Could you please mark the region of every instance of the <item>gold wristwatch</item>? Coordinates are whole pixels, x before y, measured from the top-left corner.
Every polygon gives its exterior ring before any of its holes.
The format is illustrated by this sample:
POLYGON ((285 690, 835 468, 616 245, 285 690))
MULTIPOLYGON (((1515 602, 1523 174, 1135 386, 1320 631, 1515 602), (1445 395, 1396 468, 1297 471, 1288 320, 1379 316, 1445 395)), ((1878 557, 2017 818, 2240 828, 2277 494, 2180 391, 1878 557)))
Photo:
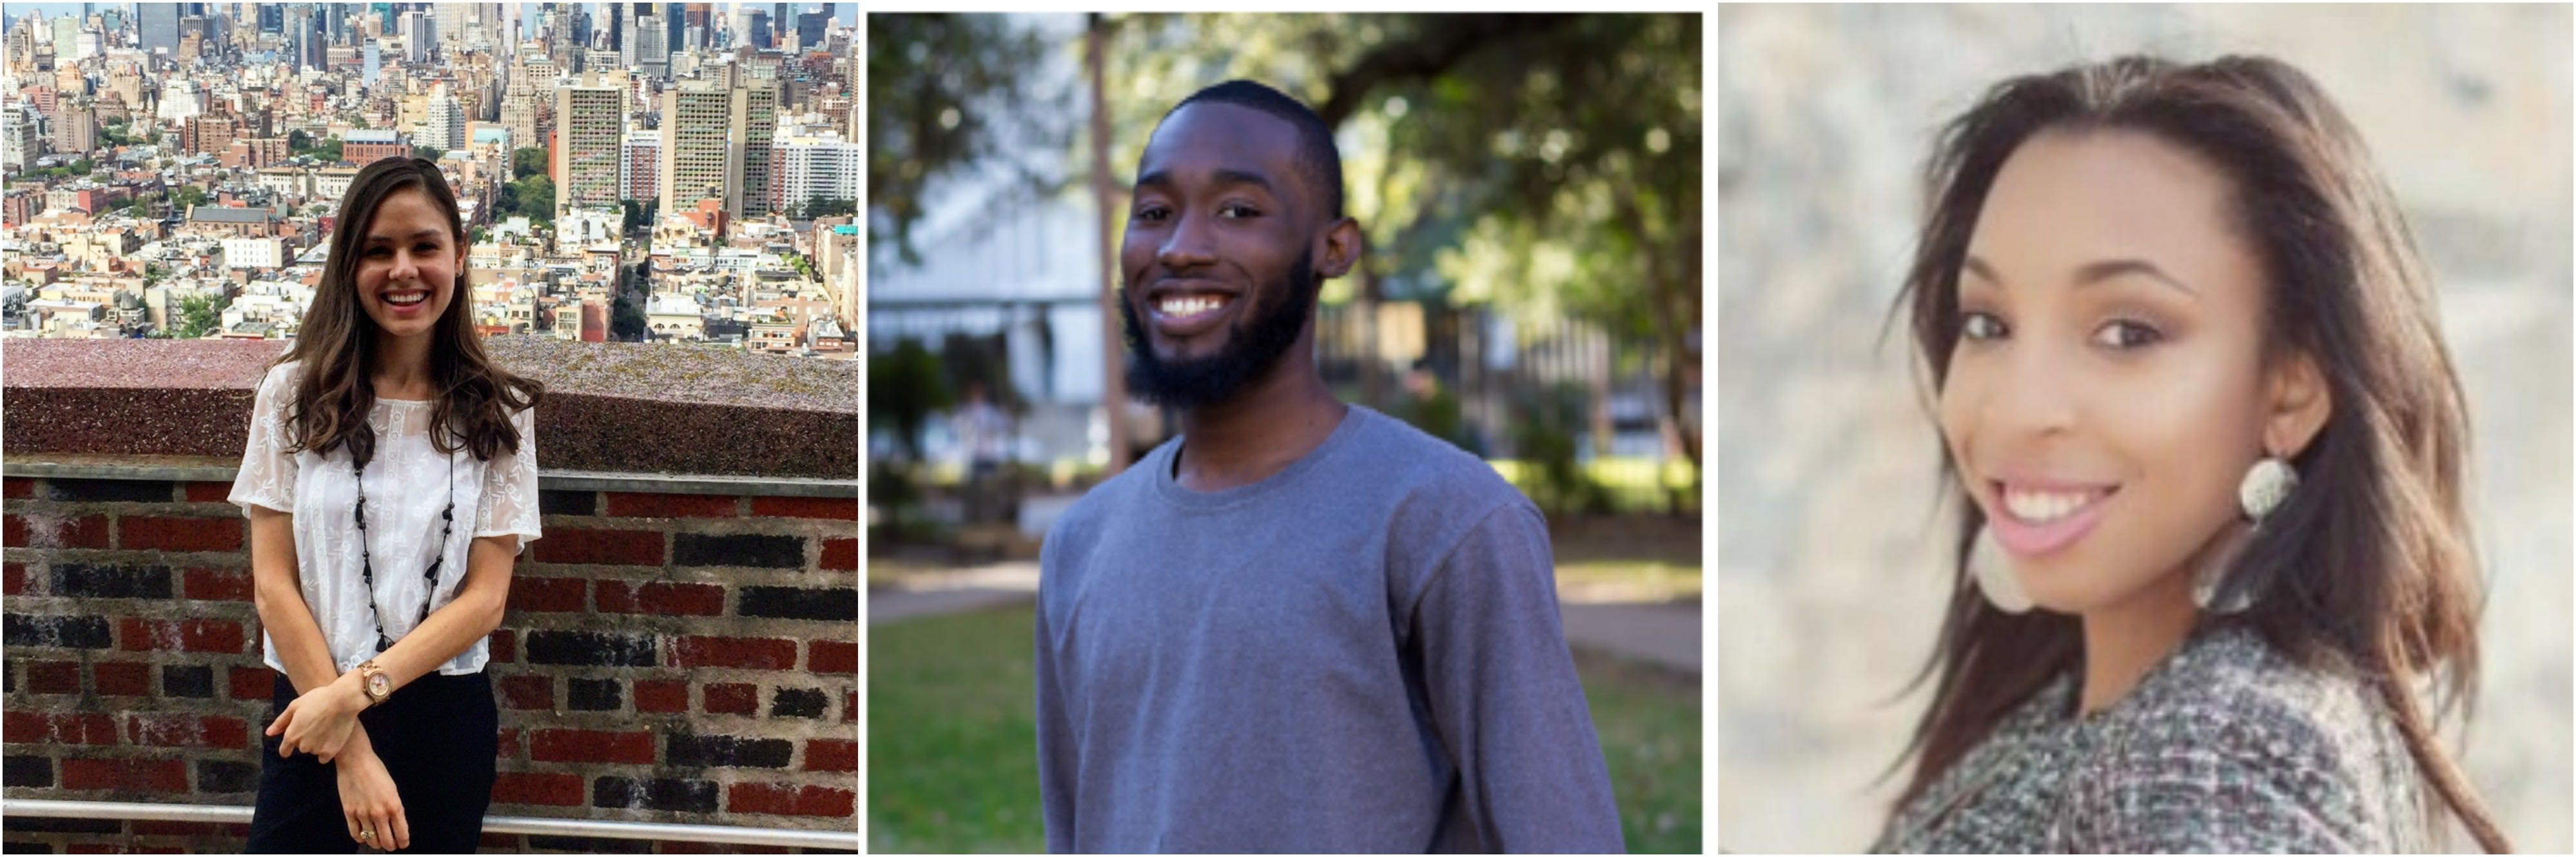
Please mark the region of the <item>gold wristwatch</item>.
POLYGON ((389 676, 371 659, 362 663, 356 668, 361 677, 361 686, 369 701, 370 707, 383 701, 390 696, 392 689, 389 676))

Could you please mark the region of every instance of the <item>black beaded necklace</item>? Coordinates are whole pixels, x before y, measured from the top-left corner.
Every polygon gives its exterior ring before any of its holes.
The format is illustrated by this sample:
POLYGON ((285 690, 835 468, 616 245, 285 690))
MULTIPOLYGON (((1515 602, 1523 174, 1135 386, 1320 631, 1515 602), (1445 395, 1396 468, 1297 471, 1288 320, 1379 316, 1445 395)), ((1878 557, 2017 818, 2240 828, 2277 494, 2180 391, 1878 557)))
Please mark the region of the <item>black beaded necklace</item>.
MULTIPOLYGON (((376 651, 380 653, 388 649, 391 643, 384 630, 381 616, 376 609, 371 556, 367 546, 363 479, 364 465, 353 459, 353 471, 358 481, 358 500, 354 511, 362 557, 362 576, 369 594, 370 616, 374 619, 377 632, 376 651)), ((454 456, 451 452, 448 457, 448 480, 447 503, 441 513, 442 527, 437 550, 424 572, 425 593, 415 629, 426 620, 435 595, 437 578, 452 530, 452 515, 454 507, 454 456)))

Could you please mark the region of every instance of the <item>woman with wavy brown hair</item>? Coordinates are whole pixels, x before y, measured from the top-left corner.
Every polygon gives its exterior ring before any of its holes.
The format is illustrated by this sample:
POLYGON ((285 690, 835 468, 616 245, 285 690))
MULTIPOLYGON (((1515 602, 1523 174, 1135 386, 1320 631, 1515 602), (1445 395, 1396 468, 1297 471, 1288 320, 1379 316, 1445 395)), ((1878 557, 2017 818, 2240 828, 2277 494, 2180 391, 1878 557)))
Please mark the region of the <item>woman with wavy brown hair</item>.
POLYGON ((263 770, 248 846, 253 853, 349 852, 362 845, 393 851, 474 852, 496 771, 497 713, 485 668, 489 636, 503 616, 514 557, 540 535, 532 412, 543 388, 492 363, 471 324, 464 229, 448 182, 429 160, 381 160, 359 171, 342 200, 324 274, 291 347, 259 383, 243 461, 231 496, 248 514, 256 605, 278 713, 266 730, 263 770))
POLYGON ((2475 690, 2479 575, 2463 505, 2466 406, 2437 322, 2434 288, 2399 211, 2351 125, 2304 73, 2269 58, 2232 57, 2194 66, 2132 57, 2005 81, 1944 129, 1926 171, 1930 209, 1899 301, 1929 375, 1945 467, 1963 511, 1952 597, 1932 662, 1933 698, 1910 745, 1913 773, 1875 849, 1912 852, 2397 851, 2436 847, 2444 818, 2454 817, 2488 850, 2509 847, 2489 813, 2440 743, 2423 685, 2463 701, 2475 690))

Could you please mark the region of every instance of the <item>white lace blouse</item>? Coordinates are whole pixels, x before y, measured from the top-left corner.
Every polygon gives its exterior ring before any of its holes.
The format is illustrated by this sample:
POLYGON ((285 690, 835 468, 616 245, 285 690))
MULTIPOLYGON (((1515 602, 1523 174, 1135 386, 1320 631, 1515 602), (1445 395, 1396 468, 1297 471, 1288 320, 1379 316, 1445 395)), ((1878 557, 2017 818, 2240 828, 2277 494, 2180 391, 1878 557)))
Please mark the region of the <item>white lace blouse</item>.
MULTIPOLYGON (((344 673, 376 655, 377 620, 388 639, 398 641, 417 624, 425 597, 434 611, 455 599, 465 576, 472 538, 516 534, 520 551, 541 536, 532 408, 511 415, 519 436, 519 450, 481 462, 465 449, 448 456, 435 450, 428 435, 432 402, 377 399, 368 417, 376 433, 376 453, 364 472, 367 548, 373 559, 374 590, 364 582, 354 511, 359 490, 345 446, 323 456, 309 450, 289 454, 286 416, 301 364, 292 362, 272 367, 258 387, 243 460, 229 500, 248 512, 252 504, 291 514, 300 588, 320 627, 337 669, 344 673), (455 530, 445 545, 436 545, 449 488, 452 459, 455 530), (444 556, 434 593, 425 591, 423 574, 435 550, 444 556)), ((487 637, 437 669, 442 676, 480 672, 490 656, 487 637)), ((262 637, 265 664, 286 671, 265 628, 262 637)))

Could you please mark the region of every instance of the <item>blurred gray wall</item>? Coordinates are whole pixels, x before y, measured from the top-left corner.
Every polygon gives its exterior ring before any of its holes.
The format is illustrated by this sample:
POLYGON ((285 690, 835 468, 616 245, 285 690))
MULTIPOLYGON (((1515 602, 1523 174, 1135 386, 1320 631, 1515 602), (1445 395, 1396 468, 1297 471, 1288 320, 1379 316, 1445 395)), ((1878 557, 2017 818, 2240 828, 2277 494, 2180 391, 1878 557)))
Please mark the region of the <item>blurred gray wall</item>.
POLYGON ((2467 737, 2466 766, 2523 852, 2571 850, 2570 423, 2571 99, 2568 6, 2439 6, 2400 7, 1724 6, 1719 13, 1720 156, 1718 551, 1719 846, 1731 851, 1845 851, 1869 845, 1902 778, 1877 779, 1899 753, 1929 693, 1898 694, 1931 651, 1944 571, 1937 545, 1951 511, 1938 508, 1937 437, 1917 395, 1904 330, 1881 332, 1912 241, 1922 196, 1915 180, 1935 129, 1999 79, 2139 51, 2195 62, 2228 53, 2266 53, 2294 63, 2320 82, 2357 125, 2398 195, 2440 284, 2444 327, 2468 392, 2474 436, 2472 513, 2491 584, 2483 687, 2467 737))

